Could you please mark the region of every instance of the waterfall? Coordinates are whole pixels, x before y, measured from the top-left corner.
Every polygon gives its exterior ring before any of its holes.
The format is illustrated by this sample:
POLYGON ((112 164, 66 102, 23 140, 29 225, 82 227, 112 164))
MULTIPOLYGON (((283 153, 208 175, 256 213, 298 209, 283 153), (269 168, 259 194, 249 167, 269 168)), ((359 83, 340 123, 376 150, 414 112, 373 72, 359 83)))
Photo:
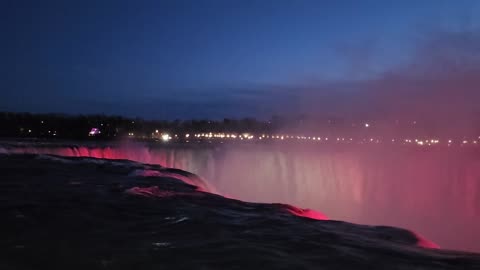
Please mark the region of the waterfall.
POLYGON ((147 145, 75 146, 60 146, 54 145, 40 146, 31 145, 13 146, 2 146, 0 153, 24 153, 51 154, 65 156, 80 156, 113 159, 124 159, 182 169, 196 174, 205 179, 221 194, 246 201, 286 203, 321 211, 331 218, 357 223, 391 225, 414 230, 446 248, 480 251, 480 235, 475 233, 480 224, 480 151, 472 149, 452 148, 370 147, 360 146, 338 149, 334 147, 314 149, 276 146, 247 146, 199 147, 173 146, 163 147, 147 145))

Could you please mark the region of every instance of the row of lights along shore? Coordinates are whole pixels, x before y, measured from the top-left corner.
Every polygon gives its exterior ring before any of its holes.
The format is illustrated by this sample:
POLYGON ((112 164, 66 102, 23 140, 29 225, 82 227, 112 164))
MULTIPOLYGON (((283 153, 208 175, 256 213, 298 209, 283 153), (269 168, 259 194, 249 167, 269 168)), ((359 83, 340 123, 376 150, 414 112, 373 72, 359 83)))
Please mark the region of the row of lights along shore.
MULTIPOLYGON (((193 134, 193 139, 202 140, 227 140, 266 141, 270 140, 279 141, 293 141, 291 140, 305 141, 339 143, 356 143, 361 144, 374 143, 388 143, 409 144, 423 146, 429 146, 442 144, 450 146, 454 144, 467 145, 480 145, 480 136, 476 139, 470 139, 456 140, 450 139, 442 141, 436 138, 410 139, 409 138, 403 139, 392 139, 368 138, 357 139, 345 137, 329 137, 311 136, 278 134, 270 135, 265 134, 257 135, 249 133, 216 133, 210 132, 208 133, 203 133, 193 134)), ((176 139, 181 139, 182 137, 176 134, 172 136, 165 133, 159 133, 157 129, 153 135, 153 136, 167 142, 176 139)), ((184 134, 183 137, 185 140, 191 140, 192 136, 189 134, 184 134)), ((129 133, 129 136, 134 136, 134 133, 129 133)))

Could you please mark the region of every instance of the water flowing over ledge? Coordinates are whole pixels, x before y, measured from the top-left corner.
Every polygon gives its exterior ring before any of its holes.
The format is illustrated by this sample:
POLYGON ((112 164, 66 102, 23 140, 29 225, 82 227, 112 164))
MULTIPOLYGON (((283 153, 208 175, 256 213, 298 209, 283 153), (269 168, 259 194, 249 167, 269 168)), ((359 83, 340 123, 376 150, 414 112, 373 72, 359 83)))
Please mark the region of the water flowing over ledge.
POLYGON ((120 160, 114 161, 85 158, 64 158, 56 156, 22 155, 0 155, 1 189, 3 221, 0 225, 0 269, 30 269, 35 268, 66 269, 175 269, 199 268, 214 269, 247 268, 262 265, 262 269, 318 269, 319 264, 324 269, 411 269, 421 265, 422 269, 479 269, 480 255, 427 248, 431 243, 408 230, 385 226, 366 226, 337 221, 324 220, 321 214, 283 204, 252 203, 230 199, 204 191, 184 180, 192 174, 178 170, 120 160))
POLYGON ((277 202, 320 211, 331 219, 371 225, 387 225, 405 228, 415 231, 445 248, 480 252, 480 180, 480 154, 474 150, 463 149, 434 149, 370 148, 334 149, 330 148, 314 149, 302 149, 259 146, 243 148, 225 146, 221 147, 160 146, 152 145, 96 145, 46 144, 42 145, 13 143, 0 145, 0 152, 50 154, 69 156, 135 160, 139 162, 177 168, 192 172, 200 176, 206 186, 201 188, 228 197, 247 201, 269 203, 277 202))

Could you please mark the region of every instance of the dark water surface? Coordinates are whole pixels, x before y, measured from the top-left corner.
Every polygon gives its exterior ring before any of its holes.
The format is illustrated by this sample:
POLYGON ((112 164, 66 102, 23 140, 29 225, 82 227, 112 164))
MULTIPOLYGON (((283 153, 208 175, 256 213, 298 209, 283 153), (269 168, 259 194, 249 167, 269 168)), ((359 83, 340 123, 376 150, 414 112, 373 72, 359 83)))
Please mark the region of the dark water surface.
POLYGON ((429 243, 419 241, 415 234, 403 229, 357 225, 340 221, 316 220, 300 216, 306 212, 287 205, 244 202, 201 191, 210 188, 201 179, 187 172, 126 161, 113 161, 85 158, 67 158, 32 155, 0 155, 0 211, 2 218, 0 225, 0 269, 290 269, 480 269, 480 255, 418 247, 429 243))

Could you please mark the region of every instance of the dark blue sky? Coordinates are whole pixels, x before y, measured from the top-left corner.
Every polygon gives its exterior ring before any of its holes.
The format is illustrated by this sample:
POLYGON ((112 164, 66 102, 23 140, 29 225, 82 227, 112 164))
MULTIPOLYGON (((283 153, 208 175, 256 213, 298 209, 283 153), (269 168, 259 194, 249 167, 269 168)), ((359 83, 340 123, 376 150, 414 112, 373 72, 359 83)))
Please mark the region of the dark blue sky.
POLYGON ((150 118, 182 118, 268 116, 277 113, 316 113, 316 104, 321 104, 326 109, 317 111, 332 113, 363 104, 360 97, 369 93, 371 82, 402 69, 418 58, 419 45, 446 32, 463 33, 477 28, 480 12, 480 1, 380 1, 241 0, 141 1, 67 1, 31 1, 13 0, 2 2, 0 10, 2 26, 0 111, 15 111, 117 114, 150 118))

